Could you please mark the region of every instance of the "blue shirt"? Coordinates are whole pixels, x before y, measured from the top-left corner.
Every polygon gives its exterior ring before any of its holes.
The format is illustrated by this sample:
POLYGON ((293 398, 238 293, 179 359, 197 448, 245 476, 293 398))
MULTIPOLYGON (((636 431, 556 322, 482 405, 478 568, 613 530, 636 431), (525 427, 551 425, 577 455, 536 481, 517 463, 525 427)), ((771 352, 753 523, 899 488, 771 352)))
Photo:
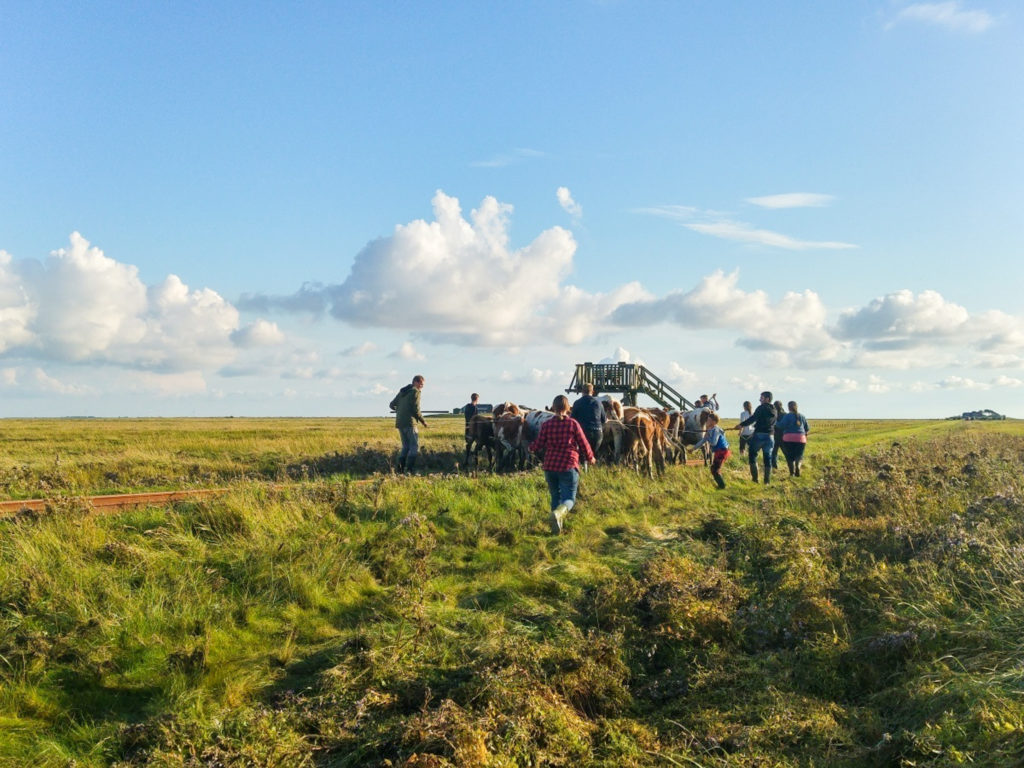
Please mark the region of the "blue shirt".
POLYGON ((713 451, 727 450, 729 445, 724 432, 720 427, 716 426, 706 432, 705 436, 692 447, 695 449, 706 443, 710 444, 713 451))
POLYGON ((809 433, 809 426, 805 417, 801 414, 795 414, 791 412, 786 414, 778 421, 777 428, 782 430, 784 434, 805 434, 809 433))

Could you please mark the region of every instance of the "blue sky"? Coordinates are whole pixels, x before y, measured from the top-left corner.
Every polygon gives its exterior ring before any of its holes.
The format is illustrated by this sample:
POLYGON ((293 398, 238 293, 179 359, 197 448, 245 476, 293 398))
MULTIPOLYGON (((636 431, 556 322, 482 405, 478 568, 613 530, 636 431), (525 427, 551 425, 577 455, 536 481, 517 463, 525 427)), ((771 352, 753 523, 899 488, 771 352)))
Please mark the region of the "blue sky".
POLYGON ((765 387, 800 402, 809 416, 943 416, 985 406, 1017 416, 1024 389, 1024 186, 1024 47, 1019 6, 1006 0, 763 4, 754 2, 387 3, 28 3, 0 2, 0 415, 351 415, 383 413, 390 394, 417 372, 426 375, 425 408, 451 408, 478 390, 485 400, 543 404, 567 384, 574 362, 624 359, 645 364, 689 395, 717 391, 728 414, 765 387))

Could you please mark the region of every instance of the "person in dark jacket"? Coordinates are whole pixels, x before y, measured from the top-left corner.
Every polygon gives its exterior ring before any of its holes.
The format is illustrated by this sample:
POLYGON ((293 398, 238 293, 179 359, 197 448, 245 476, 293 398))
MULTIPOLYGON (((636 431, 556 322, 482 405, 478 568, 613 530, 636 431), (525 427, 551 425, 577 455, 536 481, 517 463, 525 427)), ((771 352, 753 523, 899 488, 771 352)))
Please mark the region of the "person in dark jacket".
POLYGON ((416 422, 426 428, 426 423, 420 409, 420 395, 425 381, 423 375, 416 375, 410 384, 403 387, 388 406, 396 413, 396 427, 399 431, 401 442, 401 449, 398 460, 398 472, 410 473, 414 470, 418 453, 418 434, 416 422))
POLYGON ((759 451, 763 454, 764 478, 764 483, 769 484, 771 475, 771 454, 774 443, 774 429, 776 421, 776 411, 772 404, 772 394, 769 390, 761 393, 760 403, 750 418, 743 420, 734 429, 739 429, 752 424, 755 430, 748 444, 748 458, 751 476, 752 480, 756 483, 758 479, 757 456, 759 451))
POLYGON ((595 457, 603 439, 603 426, 607 419, 606 413, 602 403, 594 396, 594 388, 592 384, 585 384, 584 389, 584 394, 574 402, 571 411, 571 417, 579 423, 595 457))
POLYGON ((462 410, 465 420, 465 428, 466 436, 469 437, 470 421, 479 412, 478 409, 479 393, 471 393, 470 402, 463 406, 462 410))
POLYGON ((777 428, 782 430, 782 450, 787 462, 790 476, 800 477, 802 461, 810 427, 804 415, 798 412, 798 404, 792 400, 788 404, 788 413, 777 423, 777 428))

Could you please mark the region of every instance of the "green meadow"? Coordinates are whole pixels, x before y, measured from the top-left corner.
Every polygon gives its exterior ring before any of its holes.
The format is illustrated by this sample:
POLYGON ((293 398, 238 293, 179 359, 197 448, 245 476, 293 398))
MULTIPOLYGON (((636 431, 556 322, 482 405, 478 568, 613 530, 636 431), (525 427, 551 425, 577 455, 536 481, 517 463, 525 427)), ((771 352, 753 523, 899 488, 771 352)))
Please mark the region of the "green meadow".
POLYGON ((1022 422, 813 421, 803 477, 788 479, 784 467, 769 486, 752 484, 739 455, 726 464, 727 489, 718 493, 703 466, 672 466, 653 482, 621 467, 599 467, 583 476, 579 503, 559 538, 548 534, 545 485, 539 471, 502 475, 461 473, 461 420, 438 417, 423 434, 419 477, 391 474, 397 433, 380 419, 4 420, 0 499, 49 498, 51 513, 0 518, 0 766, 708 766, 1010 766, 1024 763, 1024 432, 1022 422), (93 494, 212 487, 227 489, 217 498, 99 515, 78 497, 93 494))

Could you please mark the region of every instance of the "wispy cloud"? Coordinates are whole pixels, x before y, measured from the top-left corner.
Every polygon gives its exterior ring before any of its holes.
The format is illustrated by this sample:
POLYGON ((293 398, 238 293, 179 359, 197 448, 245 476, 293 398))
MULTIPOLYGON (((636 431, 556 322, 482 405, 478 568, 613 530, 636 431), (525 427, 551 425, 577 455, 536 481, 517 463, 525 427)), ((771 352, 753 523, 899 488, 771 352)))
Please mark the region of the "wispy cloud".
POLYGON ((543 158, 547 154, 541 151, 527 148, 517 148, 507 152, 501 153, 489 159, 474 161, 469 164, 473 167, 484 168, 495 168, 506 167, 523 161, 529 159, 543 158))
POLYGON ((850 378, 842 378, 834 376, 828 376, 825 380, 825 385, 827 389, 838 394, 844 394, 860 390, 860 384, 857 380, 850 378))
POLYGON ((583 213, 582 207, 574 200, 569 189, 563 186, 558 188, 556 192, 557 198, 561 207, 575 219, 581 218, 583 213))
POLYGON ((356 346, 351 346, 340 352, 340 356, 351 357, 359 357, 373 352, 377 350, 377 345, 370 341, 366 341, 361 344, 356 346))
POLYGON ((858 248, 855 244, 837 241, 817 241, 803 240, 770 230, 756 228, 745 222, 726 220, 720 222, 683 224, 688 228, 699 233, 734 241, 762 245, 789 250, 842 250, 858 248))
POLYGON ((826 207, 835 199, 833 195, 814 193, 783 193, 771 195, 747 198, 746 201, 760 207, 772 209, 781 209, 811 207, 826 207))
POLYGON ((969 378, 957 376, 951 376, 938 382, 938 387, 942 389, 988 390, 992 387, 989 383, 981 382, 969 378))
POLYGON ((716 212, 699 209, 687 206, 668 205, 636 209, 637 213, 658 216, 676 221, 686 228, 699 233, 728 240, 790 250, 842 250, 858 248, 855 244, 838 241, 818 241, 804 240, 771 230, 755 227, 748 223, 732 219, 716 212))
POLYGON ((499 380, 504 383, 512 383, 533 385, 544 384, 563 378, 557 373, 550 369, 544 369, 532 368, 526 373, 513 373, 506 370, 500 375, 499 380))
POLYGON ((915 3, 904 8, 884 28, 889 29, 903 22, 920 22, 942 27, 951 31, 978 34, 988 29, 994 22, 993 16, 985 10, 963 10, 960 3, 955 0, 945 2, 931 3, 915 3))

